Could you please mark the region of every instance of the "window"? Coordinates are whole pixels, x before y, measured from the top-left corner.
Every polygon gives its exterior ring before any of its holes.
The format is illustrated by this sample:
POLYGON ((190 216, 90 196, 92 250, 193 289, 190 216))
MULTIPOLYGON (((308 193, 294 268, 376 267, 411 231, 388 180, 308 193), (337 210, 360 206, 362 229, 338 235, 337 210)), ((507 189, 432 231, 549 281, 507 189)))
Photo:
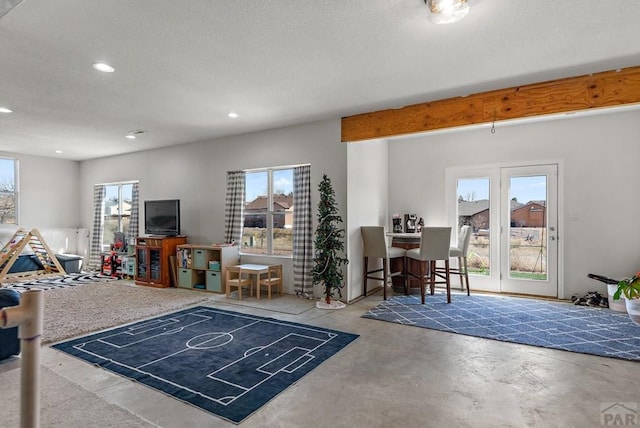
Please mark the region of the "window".
POLYGON ((17 168, 17 160, 14 159, 0 158, 0 224, 18 224, 17 217, 18 212, 17 208, 18 194, 16 174, 17 168))
POLYGON ((245 176, 245 209, 241 250, 246 253, 257 254, 291 255, 293 250, 293 220, 294 212, 293 189, 293 168, 272 168, 247 172, 245 176))
POLYGON ((471 225, 473 234, 470 241, 468 259, 468 266, 469 272, 490 276, 490 264, 491 246, 489 229, 491 221, 490 184, 490 179, 485 177, 479 177, 477 178, 462 178, 457 180, 457 202, 458 230, 464 225, 471 225))
POLYGON ((113 184, 105 185, 104 212, 104 227, 102 243, 102 250, 107 252, 116 241, 116 232, 126 233, 129 229, 129 223, 131 215, 132 205, 132 197, 133 183, 119 183, 113 184))

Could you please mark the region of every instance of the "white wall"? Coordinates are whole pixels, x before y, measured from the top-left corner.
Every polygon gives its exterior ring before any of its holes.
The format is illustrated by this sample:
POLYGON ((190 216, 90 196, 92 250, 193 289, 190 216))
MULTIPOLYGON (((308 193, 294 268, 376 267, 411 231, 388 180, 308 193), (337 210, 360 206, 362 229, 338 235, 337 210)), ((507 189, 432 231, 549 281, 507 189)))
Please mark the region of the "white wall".
MULTIPOLYGON (((347 188, 348 198, 348 205, 346 226, 347 236, 347 251, 349 260, 347 277, 350 285, 346 296, 349 301, 362 295, 363 290, 362 286, 363 272, 362 245, 360 226, 385 226, 387 230, 391 230, 390 219, 388 213, 389 178, 388 173, 389 168, 388 161, 388 143, 384 141, 370 141, 354 144, 349 144, 347 152, 348 184, 347 188)), ((382 284, 373 282, 367 286, 369 291, 382 284)), ((376 268, 374 262, 370 261, 369 270, 376 268)))
POLYGON ((588 273, 597 273, 617 278, 630 275, 640 269, 640 227, 637 220, 640 204, 638 193, 640 182, 640 111, 625 111, 594 116, 572 116, 566 119, 506 126, 498 124, 495 134, 487 128, 466 129, 455 132, 417 136, 389 142, 390 182, 389 209, 394 212, 412 212, 424 217, 426 225, 445 224, 447 219, 444 194, 445 168, 561 160, 565 168, 559 172, 563 197, 559 202, 566 217, 559 219, 558 237, 562 240, 564 252, 561 256, 563 266, 564 298, 591 290, 605 291, 607 287, 586 277, 588 273))
POLYGON ((6 244, 18 227, 29 230, 38 228, 49 247, 56 253, 70 253, 83 255, 87 247, 86 232, 79 229, 80 219, 79 202, 79 189, 80 163, 76 161, 62 160, 44 157, 7 153, 0 153, 1 157, 18 159, 19 225, 0 225, 0 247, 6 244))
POLYGON ((19 201, 19 226, 26 228, 78 228, 80 221, 80 214, 78 208, 80 163, 76 161, 61 160, 43 157, 11 154, 3 154, 2 156, 18 159, 20 200, 19 201))
MULTIPOLYGON (((382 142, 340 144, 340 119, 330 120, 180 146, 82 162, 9 154, 20 160, 21 226, 26 228, 61 229, 91 228, 93 188, 94 183, 140 180, 141 200, 180 197, 183 211, 183 232, 194 243, 211 243, 222 239, 224 227, 224 196, 227 170, 306 163, 312 164, 313 206, 317 205, 317 184, 326 172, 331 178, 348 234, 347 249, 351 261, 348 267, 348 300, 361 293, 361 241, 356 229, 361 225, 379 222, 389 228, 389 213, 415 213, 424 217, 427 225, 445 222, 444 168, 531 161, 562 160, 565 168, 560 173, 564 188, 563 211, 567 218, 560 219, 559 234, 564 246, 564 297, 594 289, 604 290, 604 286, 585 277, 590 272, 616 277, 629 275, 640 268, 640 230, 635 220, 640 209, 640 200, 637 196, 640 173, 637 161, 640 157, 640 113, 634 110, 594 116, 508 126, 498 125, 494 135, 487 128, 462 130, 443 134, 428 134, 389 142, 387 165, 382 142), (567 221, 574 215, 578 220, 567 221)), ((290 258, 283 261, 287 278, 293 278, 290 258)), ((293 285, 289 279, 285 289, 290 292, 293 285)), ((78 249, 68 248, 65 252, 78 253, 78 249)))
MULTIPOLYGON (((188 243, 209 244, 222 241, 224 236, 224 211, 227 171, 310 163, 312 178, 312 206, 314 214, 318 199, 317 186, 325 172, 331 179, 341 213, 346 218, 347 194, 347 145, 340 142, 340 120, 336 119, 242 135, 113 157, 82 162, 80 176, 80 209, 83 226, 91 229, 93 189, 93 184, 133 180, 138 180, 140 184, 140 200, 174 198, 181 199, 181 232, 188 237, 188 243)), ((278 258, 285 270, 285 292, 293 293, 293 274, 291 258, 278 258)), ((264 257, 246 257, 241 260, 251 262, 265 261, 264 257)), ((320 296, 323 290, 316 287, 315 295, 320 296)))

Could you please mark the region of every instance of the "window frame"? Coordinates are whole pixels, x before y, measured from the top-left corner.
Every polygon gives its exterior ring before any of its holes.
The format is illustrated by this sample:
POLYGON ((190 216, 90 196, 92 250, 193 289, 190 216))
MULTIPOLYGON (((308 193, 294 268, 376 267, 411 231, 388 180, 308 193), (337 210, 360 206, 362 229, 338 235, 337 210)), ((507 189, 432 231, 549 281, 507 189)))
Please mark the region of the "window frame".
MULTIPOLYGON (((280 166, 274 167, 257 168, 248 170, 244 170, 245 175, 260 173, 266 173, 267 177, 267 193, 266 228, 267 243, 264 253, 256 253, 243 251, 245 247, 242 239, 240 245, 240 254, 255 256, 284 257, 293 258, 293 236, 291 241, 291 245, 286 254, 278 254, 274 253, 274 198, 274 174, 278 171, 291 171, 292 188, 290 193, 293 193, 293 179, 295 171, 295 166, 280 166)), ((247 182, 245 179, 245 204, 252 202, 246 200, 247 188, 247 182)), ((248 213, 244 212, 242 222, 243 231, 247 214, 248 213)), ((293 217, 295 218, 295 201, 294 203, 293 217)))
POLYGON ((19 206, 20 208, 19 197, 19 163, 18 159, 9 157, 0 156, 0 161, 10 161, 13 165, 12 183, 13 185, 12 195, 13 201, 13 222, 0 221, 0 225, 16 225, 20 224, 20 213, 19 206))
MULTIPOLYGON (((117 217, 117 228, 116 232, 123 232, 127 241, 129 241, 130 237, 126 236, 126 230, 124 230, 124 217, 129 217, 132 215, 125 216, 123 206, 123 186, 131 186, 131 191, 133 191, 133 186, 135 182, 131 181, 120 182, 104 184, 105 188, 105 197, 103 201, 103 228, 101 240, 101 247, 102 251, 107 251, 112 243, 106 243, 105 238, 107 219, 117 217), (106 195, 108 187, 117 187, 117 195, 118 215, 112 215, 107 213, 106 205, 108 200, 106 195)), ((132 199, 130 202, 133 203, 132 199)))

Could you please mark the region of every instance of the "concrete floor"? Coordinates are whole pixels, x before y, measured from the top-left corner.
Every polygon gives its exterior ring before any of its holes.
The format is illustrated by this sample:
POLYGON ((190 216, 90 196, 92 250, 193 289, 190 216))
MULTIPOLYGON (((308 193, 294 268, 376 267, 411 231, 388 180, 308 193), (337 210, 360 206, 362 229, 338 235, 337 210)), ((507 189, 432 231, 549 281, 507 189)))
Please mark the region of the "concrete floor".
MULTIPOLYGON (((244 421, 240 426, 244 428, 262 427, 386 427, 601 427, 601 406, 610 402, 635 403, 640 409, 640 363, 631 362, 476 338, 361 318, 364 313, 383 300, 379 292, 341 310, 329 311, 312 308, 296 316, 214 301, 207 304, 219 308, 335 329, 360 334, 359 338, 244 421)), ((231 427, 235 425, 191 406, 46 347, 42 353, 42 365, 109 402, 128 410, 161 427, 231 427)))

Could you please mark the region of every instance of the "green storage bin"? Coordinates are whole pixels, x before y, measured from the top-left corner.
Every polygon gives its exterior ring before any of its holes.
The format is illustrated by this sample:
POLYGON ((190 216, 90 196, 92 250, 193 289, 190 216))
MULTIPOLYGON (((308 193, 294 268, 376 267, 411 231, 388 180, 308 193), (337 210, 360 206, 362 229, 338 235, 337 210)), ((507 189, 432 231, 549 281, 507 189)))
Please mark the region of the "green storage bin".
POLYGON ((180 268, 178 274, 178 286, 182 288, 192 288, 193 273, 192 269, 190 269, 180 268))
POLYGON ((193 252, 193 262, 192 269, 200 269, 204 270, 208 268, 208 262, 210 258, 209 250, 201 249, 195 249, 193 252))
POLYGON ((221 283, 221 272, 217 271, 207 271, 206 276, 206 287, 207 291, 222 292, 221 283))

